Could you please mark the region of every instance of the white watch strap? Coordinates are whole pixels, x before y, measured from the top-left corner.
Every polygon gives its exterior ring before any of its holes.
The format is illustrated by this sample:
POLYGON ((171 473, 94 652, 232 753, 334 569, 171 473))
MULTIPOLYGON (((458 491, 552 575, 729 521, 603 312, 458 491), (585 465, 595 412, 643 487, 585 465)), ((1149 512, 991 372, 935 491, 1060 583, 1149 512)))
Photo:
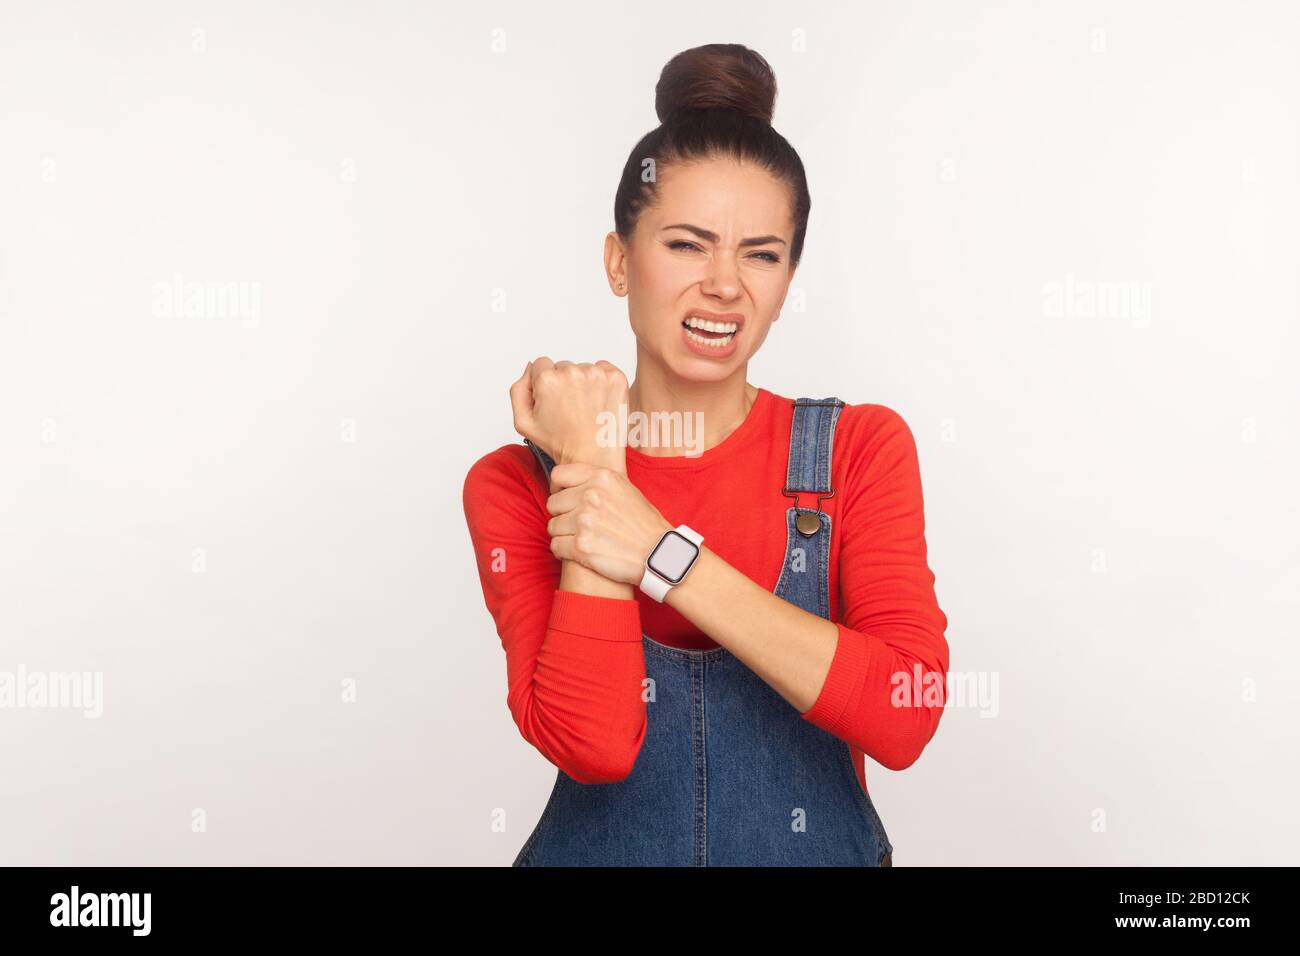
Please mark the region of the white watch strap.
POLYGON ((677 525, 675 530, 682 534, 698 546, 702 546, 703 542, 703 537, 698 533, 685 524, 677 525))
POLYGON ((647 565, 640 584, 640 590, 661 604, 672 586, 652 572, 647 565))
MULTIPOLYGON (((649 567, 649 556, 647 556, 647 562, 640 585, 641 590, 656 601, 662 603, 673 586, 651 571, 649 567)), ((699 547, 703 545, 703 536, 686 525, 678 525, 675 530, 699 547)))

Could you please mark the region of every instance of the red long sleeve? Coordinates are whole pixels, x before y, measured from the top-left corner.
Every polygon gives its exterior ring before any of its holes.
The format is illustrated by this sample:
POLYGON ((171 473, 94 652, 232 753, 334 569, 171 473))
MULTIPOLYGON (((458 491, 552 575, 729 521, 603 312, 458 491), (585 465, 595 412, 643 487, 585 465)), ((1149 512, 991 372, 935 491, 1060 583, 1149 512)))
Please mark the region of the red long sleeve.
POLYGON ((831 669, 817 702, 803 717, 856 747, 890 770, 901 770, 914 763, 936 731, 943 711, 949 652, 944 634, 948 620, 937 604, 924 535, 923 497, 915 439, 902 417, 887 407, 877 405, 847 408, 837 435, 836 478, 846 490, 840 513, 839 591, 841 604, 839 641, 831 669), (906 690, 911 696, 894 698, 906 690))
POLYGON ((640 695, 645 672, 638 602, 559 591, 560 565, 550 550, 545 503, 548 493, 540 469, 525 445, 505 446, 479 460, 469 471, 463 487, 463 502, 486 604, 496 624, 507 659, 507 705, 523 737, 558 767, 583 784, 623 780, 631 771, 646 731, 646 706, 640 695))
MULTIPOLYGON (((498 449, 476 462, 465 482, 464 503, 485 597, 507 655, 508 704, 522 735, 554 763, 583 783, 620 780, 630 771, 645 734, 646 709, 639 693, 645 673, 641 633, 670 646, 701 649, 718 646, 670 606, 640 593, 627 602, 557 591, 561 563, 551 554, 544 477, 528 448, 519 443, 498 449)), ((921 484, 915 439, 902 417, 884 405, 845 405, 836 430, 832 476, 835 496, 822 502, 834 521, 830 560, 831 618, 840 624, 837 651, 817 700, 802 717, 848 743, 861 786, 866 787, 864 752, 890 770, 913 764, 935 732, 942 714, 948 660, 947 621, 937 602, 926 550, 921 484), (931 696, 894 706, 895 674, 912 677, 917 666, 924 678, 918 688, 931 696)), ((783 495, 794 402, 762 389, 747 418, 725 441, 696 457, 659 457, 628 449, 628 477, 673 525, 686 523, 700 532, 714 553, 769 591, 774 590, 787 548, 785 515, 791 501, 783 495)))

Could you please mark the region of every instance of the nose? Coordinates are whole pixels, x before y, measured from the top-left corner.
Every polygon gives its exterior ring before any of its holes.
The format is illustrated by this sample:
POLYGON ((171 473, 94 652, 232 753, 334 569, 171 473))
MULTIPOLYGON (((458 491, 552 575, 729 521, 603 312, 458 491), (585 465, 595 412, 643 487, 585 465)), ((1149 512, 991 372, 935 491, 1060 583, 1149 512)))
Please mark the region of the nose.
POLYGON ((712 258, 708 273, 702 284, 702 291, 719 299, 728 300, 736 298, 740 292, 740 285, 737 261, 737 256, 729 253, 722 253, 712 258))

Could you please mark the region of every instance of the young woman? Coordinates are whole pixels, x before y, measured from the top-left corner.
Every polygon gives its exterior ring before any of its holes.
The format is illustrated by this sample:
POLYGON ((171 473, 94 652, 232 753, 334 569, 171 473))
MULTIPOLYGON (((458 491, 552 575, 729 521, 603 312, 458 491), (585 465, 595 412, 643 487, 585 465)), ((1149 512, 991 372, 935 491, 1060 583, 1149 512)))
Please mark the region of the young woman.
MULTIPOLYGON (((666 64, 655 92, 660 125, 632 149, 615 197, 615 231, 606 238, 605 265, 614 293, 627 296, 637 362, 633 384, 615 366, 534 359, 510 389, 515 426, 526 442, 499 448, 474 463, 464 485, 464 504, 485 598, 507 655, 508 707, 523 736, 558 768, 555 789, 514 865, 892 865, 892 844, 867 792, 864 755, 895 771, 912 765, 938 728, 949 654, 926 554, 921 483, 914 439, 902 417, 883 405, 785 398, 747 382, 747 368, 779 314, 802 251, 810 205, 802 162, 770 124, 777 86, 767 61, 742 45, 709 45, 683 52, 666 64), (680 423, 674 442, 634 440, 663 432, 625 423, 680 423)), ((821 341, 807 356, 811 375, 834 342, 821 341)))

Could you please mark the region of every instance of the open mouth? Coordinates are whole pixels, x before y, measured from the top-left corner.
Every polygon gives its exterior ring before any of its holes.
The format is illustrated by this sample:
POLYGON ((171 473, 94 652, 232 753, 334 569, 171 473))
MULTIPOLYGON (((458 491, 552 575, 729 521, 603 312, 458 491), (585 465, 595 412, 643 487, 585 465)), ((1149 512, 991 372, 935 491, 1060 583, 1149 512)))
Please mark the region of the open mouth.
POLYGON ((687 337, 693 341, 706 347, 721 348, 731 343, 740 330, 740 323, 733 321, 716 321, 694 316, 690 316, 681 322, 687 337))

